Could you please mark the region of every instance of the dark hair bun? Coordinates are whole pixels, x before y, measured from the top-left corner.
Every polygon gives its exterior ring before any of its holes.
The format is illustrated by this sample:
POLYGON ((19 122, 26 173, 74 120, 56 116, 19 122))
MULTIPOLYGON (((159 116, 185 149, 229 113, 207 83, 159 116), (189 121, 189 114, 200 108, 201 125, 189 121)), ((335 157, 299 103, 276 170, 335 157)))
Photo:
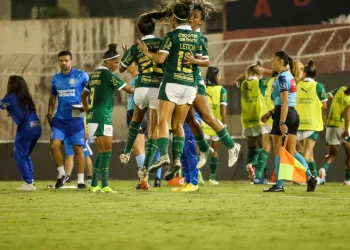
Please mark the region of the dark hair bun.
POLYGON ((258 59, 257 58, 256 65, 258 66, 262 66, 262 60, 258 59))
POLYGON ((108 51, 111 52, 117 52, 117 44, 111 43, 113 44, 109 44, 108 47, 108 51))
POLYGON ((188 19, 190 16, 190 12, 191 10, 190 6, 183 4, 177 4, 176 6, 175 4, 174 11, 174 16, 175 14, 178 18, 183 19, 188 19))
POLYGON ((313 59, 310 59, 308 63, 308 66, 313 67, 314 66, 314 62, 313 59))

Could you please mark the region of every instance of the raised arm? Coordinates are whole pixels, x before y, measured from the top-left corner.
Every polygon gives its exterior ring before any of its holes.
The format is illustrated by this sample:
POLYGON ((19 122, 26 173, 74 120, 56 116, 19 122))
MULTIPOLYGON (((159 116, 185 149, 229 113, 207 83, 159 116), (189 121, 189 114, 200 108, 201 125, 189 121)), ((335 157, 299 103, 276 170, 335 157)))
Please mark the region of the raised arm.
POLYGON ((149 51, 147 46, 143 41, 137 40, 139 47, 141 51, 144 55, 148 57, 155 62, 160 64, 164 63, 168 55, 169 54, 163 51, 162 51, 155 53, 149 51))

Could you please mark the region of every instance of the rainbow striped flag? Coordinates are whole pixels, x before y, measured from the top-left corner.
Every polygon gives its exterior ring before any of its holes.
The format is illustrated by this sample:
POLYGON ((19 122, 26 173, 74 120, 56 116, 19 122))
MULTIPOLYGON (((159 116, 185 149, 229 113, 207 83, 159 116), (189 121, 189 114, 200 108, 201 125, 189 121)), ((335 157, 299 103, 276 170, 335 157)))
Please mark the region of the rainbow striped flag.
POLYGON ((295 182, 299 182, 306 183, 307 181, 306 171, 307 169, 297 160, 284 148, 286 147, 281 147, 280 163, 278 177, 279 180, 290 180, 295 182))

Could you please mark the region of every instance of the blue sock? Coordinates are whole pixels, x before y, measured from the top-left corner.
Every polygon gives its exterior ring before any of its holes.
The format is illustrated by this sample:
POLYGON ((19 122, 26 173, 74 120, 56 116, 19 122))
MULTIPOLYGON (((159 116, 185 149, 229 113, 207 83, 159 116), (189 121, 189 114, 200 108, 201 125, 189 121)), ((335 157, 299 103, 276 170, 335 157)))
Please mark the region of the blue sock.
MULTIPOLYGON (((160 156, 160 154, 159 150, 157 150, 153 160, 153 163, 159 160, 160 156)), ((162 179, 161 178, 162 168, 159 168, 156 173, 156 178, 162 179)))
POLYGON ((283 180, 278 180, 279 167, 280 163, 280 157, 278 156, 275 157, 275 161, 276 177, 276 185, 278 188, 282 188, 283 186, 283 180))
POLYGON ((137 164, 139 169, 143 168, 144 164, 145 156, 145 154, 141 154, 135 157, 136 158, 137 164))
POLYGON ((312 174, 307 163, 305 159, 302 155, 297 152, 294 156, 294 158, 300 162, 307 170, 306 172, 306 176, 308 177, 312 176, 312 174))
POLYGON ((157 178, 161 179, 162 169, 163 168, 159 168, 156 173, 156 178, 157 178))

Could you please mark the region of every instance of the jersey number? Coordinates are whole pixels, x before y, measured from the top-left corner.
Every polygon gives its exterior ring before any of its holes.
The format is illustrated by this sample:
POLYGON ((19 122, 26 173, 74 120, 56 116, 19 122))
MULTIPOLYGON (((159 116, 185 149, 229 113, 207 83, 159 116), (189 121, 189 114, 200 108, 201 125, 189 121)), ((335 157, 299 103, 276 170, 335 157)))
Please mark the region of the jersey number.
POLYGON ((157 67, 157 63, 156 63, 147 57, 145 56, 144 56, 139 59, 139 63, 142 69, 141 72, 144 73, 153 73, 151 72, 161 73, 162 75, 164 69, 157 67))
POLYGON ((184 64, 183 63, 185 52, 183 51, 179 51, 178 55, 178 59, 177 70, 178 71, 186 73, 192 73, 193 71, 193 69, 192 65, 188 65, 184 64))
POLYGON ((94 94, 95 88, 91 88, 90 93, 89 99, 90 99, 89 109, 91 109, 93 106, 94 98, 94 94))

